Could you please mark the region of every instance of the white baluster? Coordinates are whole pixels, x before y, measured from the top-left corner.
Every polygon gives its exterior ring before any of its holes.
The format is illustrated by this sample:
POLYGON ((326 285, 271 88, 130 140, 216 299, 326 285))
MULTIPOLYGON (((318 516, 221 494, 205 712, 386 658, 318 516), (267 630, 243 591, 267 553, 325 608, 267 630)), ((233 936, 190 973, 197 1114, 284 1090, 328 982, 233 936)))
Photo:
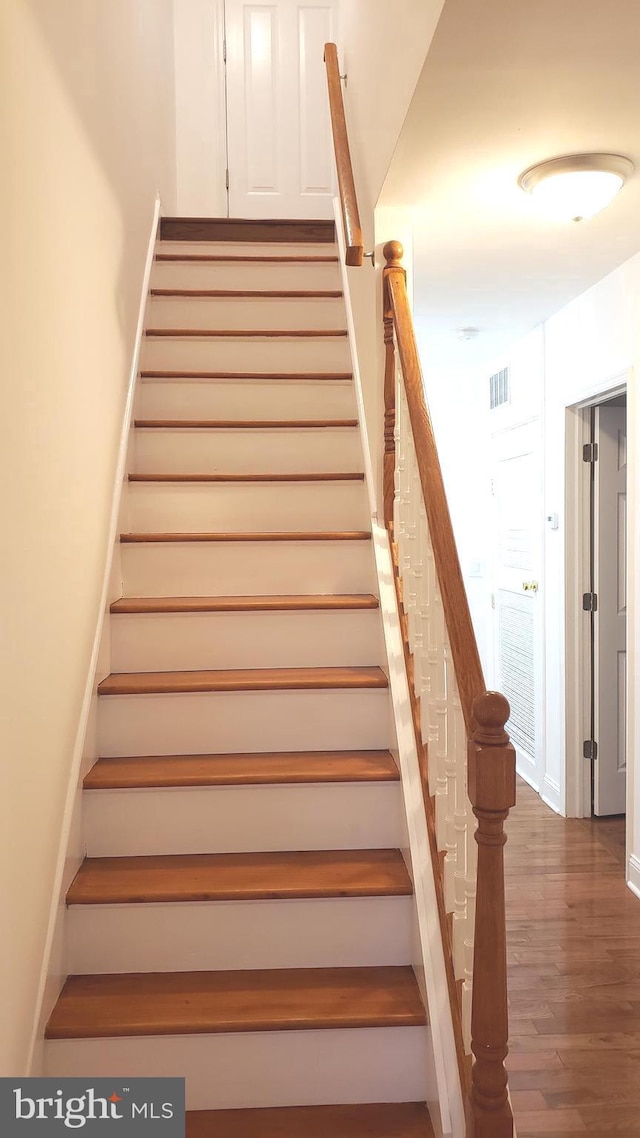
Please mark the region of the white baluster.
POLYGON ((416 698, 422 700, 425 689, 425 682, 423 677, 424 665, 424 641, 423 637, 424 619, 423 615, 425 582, 424 565, 425 548, 427 536, 419 472, 414 488, 416 500, 416 532, 414 578, 415 582, 415 605, 413 618, 414 683, 416 698))
MULTIPOLYGON (((401 458, 402 450, 401 416, 402 412, 401 399, 402 381, 400 369, 396 367, 395 378, 395 413, 394 432, 395 454, 394 485, 394 503, 393 510, 394 538, 397 543, 400 523, 400 490, 402 462, 401 458)), ((394 341, 394 346, 397 360, 397 345, 394 341)))
POLYGON ((442 646, 443 666, 445 681, 445 692, 442 710, 445 724, 444 737, 445 742, 442 754, 442 765, 444 774, 443 839, 441 846, 446 851, 443 869, 443 878, 446 912, 452 912, 454 907, 455 872, 456 868, 455 817, 455 795, 456 787, 455 718, 454 699, 455 681, 448 634, 445 627, 442 646))
POLYGON ((400 412, 400 463, 399 496, 398 559, 398 569, 402 585, 403 607, 406 608, 404 592, 405 588, 405 578, 408 565, 409 484, 410 477, 409 472, 410 457, 409 452, 409 434, 410 428, 404 390, 401 389, 399 406, 400 412))
POLYGON ((422 663, 422 633, 420 607, 422 580, 422 557, 423 539, 421 511, 422 495, 419 471, 414 447, 412 447, 413 454, 411 492, 412 507, 411 512, 410 547, 412 570, 408 599, 409 637, 413 657, 414 677, 414 687, 416 698, 420 698, 421 690, 420 674, 422 663))
POLYGON ((478 851, 475 835, 477 822, 467 798, 467 807, 469 814, 467 829, 467 861, 465 882, 466 900, 466 928, 464 944, 464 956, 465 960, 463 990, 463 1027, 466 1052, 470 1052, 471 1028, 471 1010, 476 899, 477 865, 477 855, 478 851))
POLYGON ((453 840, 455 844, 455 866, 453 884, 453 951, 456 979, 465 978, 465 940, 467 932, 467 900, 466 885, 468 813, 470 809, 466 792, 467 736, 457 684, 454 680, 453 705, 453 723, 455 774, 455 796, 453 826, 453 840))
POLYGON ((421 721, 423 717, 423 709, 428 700, 429 687, 428 644, 429 604, 429 557, 433 557, 424 502, 420 490, 420 498, 418 530, 420 542, 420 576, 418 586, 418 618, 416 624, 416 654, 419 658, 416 667, 416 679, 419 686, 418 694, 420 699, 421 721))
POLYGON ((446 847, 447 833, 447 782, 446 759, 447 748, 446 727, 446 696, 445 623, 441 595, 436 581, 430 612, 430 632, 432 636, 432 650, 429 655, 431 676, 429 730, 430 728, 429 756, 435 767, 436 788, 435 793, 435 824, 438 849, 443 851, 446 847))
POLYGON ((435 617, 435 566, 433 550, 428 530, 426 530, 425 555, 423 570, 425 579, 423 617, 423 661, 422 676, 424 687, 424 695, 421 704, 421 730, 423 742, 428 746, 428 769, 429 791, 434 800, 438 789, 438 774, 435 753, 436 736, 435 695, 435 676, 437 660, 435 617))
POLYGON ((417 603, 416 565, 418 560, 417 543, 417 526, 419 499, 416 494, 416 488, 419 482, 416 453, 412 435, 409 427, 408 461, 407 474, 407 496, 408 500, 407 519, 407 570, 404 593, 404 605, 408 618, 408 630, 410 651, 414 654, 415 646, 415 618, 417 603))
POLYGON ((403 565, 402 569, 403 585, 403 607, 407 617, 407 628, 409 628, 410 609, 414 600, 413 567, 413 553, 415 541, 415 533, 413 525, 413 512, 414 504, 412 495, 413 475, 415 460, 415 452, 410 431, 410 423, 407 415, 407 429, 408 433, 406 451, 407 458, 405 472, 404 494, 405 504, 405 539, 403 547, 403 565))

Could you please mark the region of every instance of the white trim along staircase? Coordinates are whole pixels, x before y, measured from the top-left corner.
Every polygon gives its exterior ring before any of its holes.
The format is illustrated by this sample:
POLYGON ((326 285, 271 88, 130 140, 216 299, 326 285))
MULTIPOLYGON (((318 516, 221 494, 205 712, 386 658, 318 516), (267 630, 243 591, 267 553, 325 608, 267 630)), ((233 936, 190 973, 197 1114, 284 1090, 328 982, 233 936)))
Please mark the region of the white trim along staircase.
POLYGON ((415 967, 420 958, 410 859, 380 611, 363 454, 333 223, 251 223, 251 237, 232 222, 179 228, 156 246, 128 471, 127 520, 121 539, 122 597, 110 607, 111 674, 99 685, 98 760, 84 780, 83 811, 86 857, 67 895, 68 978, 46 1027, 45 1075, 186 1075, 189 1138, 423 1138, 434 1133, 425 1102, 434 1102, 432 1043, 415 967))

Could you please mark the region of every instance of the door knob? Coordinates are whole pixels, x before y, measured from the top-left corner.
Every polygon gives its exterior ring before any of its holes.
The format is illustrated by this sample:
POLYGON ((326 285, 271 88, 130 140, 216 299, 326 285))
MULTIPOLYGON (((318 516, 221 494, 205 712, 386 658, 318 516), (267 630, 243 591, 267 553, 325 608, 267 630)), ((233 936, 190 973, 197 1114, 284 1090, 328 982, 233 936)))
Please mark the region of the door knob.
POLYGON ((523 582, 522 586, 524 591, 528 592, 532 592, 536 593, 538 590, 538 581, 529 581, 527 582, 523 582))

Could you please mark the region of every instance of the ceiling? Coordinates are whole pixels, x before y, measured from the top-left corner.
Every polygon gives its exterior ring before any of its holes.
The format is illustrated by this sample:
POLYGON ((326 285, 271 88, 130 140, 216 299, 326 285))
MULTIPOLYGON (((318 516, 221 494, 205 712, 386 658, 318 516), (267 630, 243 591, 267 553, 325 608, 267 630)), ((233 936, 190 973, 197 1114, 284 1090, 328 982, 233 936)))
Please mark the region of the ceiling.
POLYGON ((611 6, 599 0, 446 0, 380 199, 382 204, 414 206, 415 310, 427 367, 452 368, 495 363, 512 343, 640 249, 640 0, 618 0, 611 6), (552 157, 584 151, 608 151, 628 155, 638 169, 610 208, 591 220, 561 224, 539 218, 517 183, 518 175, 530 165, 552 157), (454 332, 463 327, 478 328, 479 336, 461 343, 454 332))

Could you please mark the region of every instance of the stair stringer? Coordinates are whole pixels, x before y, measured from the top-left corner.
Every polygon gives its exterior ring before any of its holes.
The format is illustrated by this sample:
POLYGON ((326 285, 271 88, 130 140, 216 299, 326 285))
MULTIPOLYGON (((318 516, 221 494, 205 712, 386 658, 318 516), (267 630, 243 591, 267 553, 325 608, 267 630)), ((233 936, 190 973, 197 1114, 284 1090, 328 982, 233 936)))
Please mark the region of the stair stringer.
POLYGON ((85 856, 85 847, 82 823, 82 797, 84 776, 98 757, 97 721, 98 685, 110 672, 110 604, 121 596, 122 587, 120 532, 128 527, 127 475, 132 442, 134 408, 144 330, 156 244, 159 236, 162 203, 158 194, 155 199, 141 286, 138 316, 115 468, 104 573, 95 631, 70 766, 49 914, 48 924, 26 1073, 30 1078, 42 1075, 44 1067, 44 1028, 68 974, 66 937, 67 925, 66 893, 85 856))
POLYGON ((396 744, 392 751, 400 769, 407 837, 409 848, 403 851, 413 879, 417 933, 416 958, 413 963, 428 1010, 430 1027, 428 1054, 431 1066, 428 1083, 437 1088, 438 1101, 427 1103, 437 1138, 465 1138, 466 1128, 463 1094, 461 1085, 439 917, 433 865, 422 792, 422 784, 415 739, 389 538, 385 527, 378 520, 373 456, 369 441, 362 379, 358 363, 357 344, 345 256, 345 241, 338 199, 334 199, 335 222, 356 398, 366 483, 371 513, 372 538, 390 685, 392 732, 396 744))

